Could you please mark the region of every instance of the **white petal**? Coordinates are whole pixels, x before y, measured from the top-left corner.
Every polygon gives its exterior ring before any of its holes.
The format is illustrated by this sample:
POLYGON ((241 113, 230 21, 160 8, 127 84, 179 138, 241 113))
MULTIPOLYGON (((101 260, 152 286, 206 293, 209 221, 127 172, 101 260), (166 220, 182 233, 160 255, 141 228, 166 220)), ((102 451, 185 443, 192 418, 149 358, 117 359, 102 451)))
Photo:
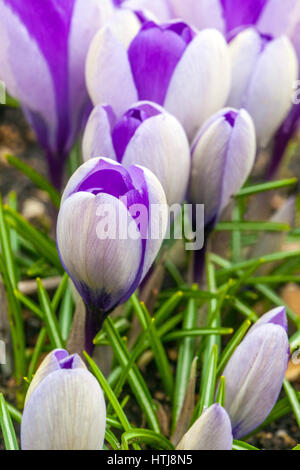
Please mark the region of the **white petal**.
POLYGON ((232 450, 232 446, 233 440, 230 420, 228 415, 224 408, 217 404, 214 404, 203 412, 199 419, 198 419, 184 436, 175 450, 232 450))
POLYGON ((228 96, 230 85, 230 64, 228 47, 222 34, 215 30, 206 29, 200 32, 188 46, 177 66, 171 79, 164 105, 167 110, 177 117, 185 129, 189 138, 192 139, 197 131, 205 121, 208 118, 225 104, 228 96))
POLYGON ((277 36, 284 34, 288 34, 295 24, 295 23, 299 22, 300 8, 300 4, 298 0, 285 0, 284 2, 281 0, 268 0, 268 1, 263 9, 256 27, 261 31, 265 33, 277 36))
POLYGON ((123 3, 123 6, 131 8, 137 11, 142 10, 148 14, 148 12, 153 14, 160 21, 167 21, 171 18, 171 14, 170 10, 168 6, 168 0, 128 0, 123 3))
POLYGON ((190 198, 192 202, 205 205, 205 220, 208 224, 215 216, 219 216, 223 208, 229 203, 231 196, 237 193, 246 180, 251 170, 254 163, 256 147, 255 144, 255 133, 253 124, 251 118, 245 110, 241 110, 236 118, 234 128, 224 119, 227 109, 217 114, 204 124, 203 129, 199 133, 195 140, 193 148, 191 182, 190 185, 190 198))
POLYGON ((182 203, 186 192, 190 171, 190 156, 189 145, 184 131, 177 119, 170 114, 163 111, 162 114, 157 115, 144 121, 137 130, 127 146, 122 162, 127 167, 132 164, 136 163, 150 169, 159 179, 165 191, 167 200, 169 205, 182 203))
POLYGON ((81 369, 70 370, 62 369, 47 376, 31 395, 27 403, 23 414, 21 428, 21 445, 23 450, 101 450, 103 446, 105 430, 106 410, 103 393, 96 379, 87 370, 81 369))
POLYGON ((91 158, 102 156, 116 160, 116 157, 111 137, 111 126, 107 112, 104 107, 98 105, 93 110, 88 120, 83 137, 82 146, 83 160, 86 161, 91 158))
POLYGON ((83 283, 91 290, 95 292, 103 292, 111 298, 112 306, 122 298, 131 286, 137 274, 141 258, 141 238, 139 233, 136 240, 127 236, 127 229, 128 225, 135 226, 135 223, 124 204, 114 197, 104 193, 100 193, 96 196, 85 192, 78 192, 68 197, 63 203, 60 210, 57 225, 57 240, 62 260, 74 281, 83 283), (124 230, 124 239, 122 236, 124 230))
POLYGON ((86 67, 86 80, 89 93, 94 105, 101 104, 110 104, 117 116, 121 115, 132 103, 137 101, 137 93, 131 71, 126 49, 119 39, 117 38, 109 27, 104 27, 98 32, 93 40, 88 53, 86 67))

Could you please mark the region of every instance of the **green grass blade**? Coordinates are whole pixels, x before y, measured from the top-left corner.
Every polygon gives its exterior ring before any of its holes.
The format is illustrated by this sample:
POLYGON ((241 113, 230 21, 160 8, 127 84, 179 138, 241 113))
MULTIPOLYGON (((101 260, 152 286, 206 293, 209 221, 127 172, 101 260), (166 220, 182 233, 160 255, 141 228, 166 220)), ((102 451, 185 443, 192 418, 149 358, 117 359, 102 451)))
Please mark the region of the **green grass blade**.
POLYGON ((64 344, 59 327, 59 324, 54 312, 53 311, 49 297, 47 292, 43 285, 41 280, 37 277, 37 287, 38 295, 45 324, 49 338, 53 348, 64 348, 64 344))
POLYGON ((4 440, 6 450, 19 450, 15 432, 10 415, 6 402, 2 393, 0 393, 0 424, 4 440))
POLYGON ((233 353, 244 337, 246 333, 251 325, 251 324, 250 320, 245 320, 244 322, 231 339, 227 345, 224 349, 219 359, 218 365, 217 368, 217 378, 221 374, 233 353))
POLYGON ((162 434, 156 433, 150 430, 146 429, 134 429, 130 431, 123 433, 122 438, 122 448, 128 451, 128 445, 132 442, 137 442, 149 445, 152 448, 156 450, 158 449, 165 450, 174 450, 174 447, 169 440, 165 438, 162 434))
POLYGON ((290 403, 292 409, 299 428, 300 428, 300 402, 296 392, 290 383, 287 379, 284 379, 283 386, 285 390, 285 392, 290 403))

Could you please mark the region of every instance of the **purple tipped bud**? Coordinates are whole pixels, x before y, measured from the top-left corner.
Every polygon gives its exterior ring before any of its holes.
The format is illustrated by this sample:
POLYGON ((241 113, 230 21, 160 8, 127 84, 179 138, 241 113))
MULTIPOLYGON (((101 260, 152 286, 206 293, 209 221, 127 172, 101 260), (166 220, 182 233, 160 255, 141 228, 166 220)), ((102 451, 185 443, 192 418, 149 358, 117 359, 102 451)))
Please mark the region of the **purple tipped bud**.
POLYGON ((192 169, 189 193, 189 199, 196 204, 205 204, 205 224, 212 223, 218 219, 222 211, 229 203, 233 195, 237 193, 245 182, 250 173, 254 163, 256 150, 255 132, 252 120, 247 112, 243 109, 239 111, 231 108, 227 108, 220 111, 209 119, 203 126, 196 137, 192 146, 192 169))
POLYGON ((262 317, 249 331, 245 338, 237 348, 228 363, 223 373, 226 382, 225 399, 225 407, 231 419, 234 438, 238 439, 245 436, 262 423, 271 411, 277 399, 281 389, 289 357, 289 344, 286 332, 286 320, 284 307, 273 310, 262 317))
POLYGON ((126 169, 120 163, 104 158, 95 158, 87 161, 71 177, 63 195, 57 223, 57 243, 62 263, 69 274, 88 308, 93 311, 107 313, 120 303, 128 299, 138 286, 148 271, 158 252, 165 234, 168 220, 168 213, 164 191, 157 178, 148 169, 134 165, 126 169))
POLYGON ((203 412, 202 414, 189 430, 183 437, 175 450, 232 450, 232 446, 233 440, 230 419, 224 408, 218 404, 214 404, 203 412))
POLYGON ((71 356, 64 350, 54 350, 44 360, 37 371, 28 390, 21 425, 21 445, 23 450, 101 450, 103 446, 106 422, 106 408, 102 391, 96 379, 86 368, 79 356, 75 354, 71 356))
POLYGON ((101 155, 105 157, 113 157, 127 168, 134 163, 144 166, 152 171, 159 179, 166 193, 167 201, 169 205, 182 203, 186 192, 190 173, 190 151, 186 134, 177 119, 158 105, 144 100, 135 104, 118 119, 114 115, 112 109, 106 106, 96 106, 89 119, 86 128, 83 141, 83 154, 85 160, 101 155))

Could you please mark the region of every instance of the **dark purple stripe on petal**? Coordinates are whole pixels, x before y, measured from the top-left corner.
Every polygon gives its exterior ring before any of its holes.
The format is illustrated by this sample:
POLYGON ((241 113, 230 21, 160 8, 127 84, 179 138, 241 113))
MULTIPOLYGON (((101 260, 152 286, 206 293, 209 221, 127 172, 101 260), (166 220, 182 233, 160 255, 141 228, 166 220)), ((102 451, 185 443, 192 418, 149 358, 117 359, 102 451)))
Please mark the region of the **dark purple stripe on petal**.
POLYGON ((225 20, 226 26, 226 31, 229 32, 240 26, 247 26, 255 24, 258 20, 268 0, 220 0, 223 8, 223 15, 225 20))
POLYGON ((234 111, 230 111, 224 115, 225 120, 233 127, 234 127, 236 118, 237 118, 238 114, 238 112, 234 111))
POLYGON ((68 113, 69 94, 68 73, 68 41, 75 0, 29 0, 25 1, 15 0, 3 0, 20 19, 28 31, 30 36, 36 41, 49 66, 55 90, 57 111, 60 125, 57 134, 57 148, 63 151, 68 135, 70 125, 68 113))
POLYGON ((128 51, 128 55, 135 84, 138 92, 139 100, 147 99, 163 105, 172 75, 187 46, 191 41, 195 35, 194 31, 186 24, 182 22, 169 23, 160 25, 150 21, 144 24, 139 32, 132 42, 128 51))
POLYGON ((118 162, 121 162, 126 149, 128 144, 135 133, 142 123, 149 118, 161 113, 155 107, 145 103, 141 105, 134 107, 127 111, 114 127, 112 134, 112 139, 118 162))

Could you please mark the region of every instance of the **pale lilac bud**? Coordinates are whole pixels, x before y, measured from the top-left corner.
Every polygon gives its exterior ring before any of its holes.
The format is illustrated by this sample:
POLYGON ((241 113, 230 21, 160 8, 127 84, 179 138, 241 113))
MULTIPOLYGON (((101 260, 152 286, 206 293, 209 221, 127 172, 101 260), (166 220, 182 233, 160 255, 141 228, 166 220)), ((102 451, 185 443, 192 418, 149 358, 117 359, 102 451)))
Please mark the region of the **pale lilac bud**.
POLYGON ((23 450, 101 450, 103 446, 106 423, 106 408, 103 393, 96 379, 87 369, 80 357, 75 354, 70 356, 67 351, 60 349, 53 351, 46 357, 37 371, 28 390, 21 425, 21 445, 23 450))
POLYGON ((269 414, 275 404, 281 389, 289 357, 289 344, 286 329, 287 323, 284 306, 273 310, 261 318, 249 331, 230 359, 224 371, 225 381, 225 407, 231 419, 234 438, 238 439, 245 436, 261 424, 269 414))
POLYGON ((230 419, 224 408, 220 404, 215 404, 204 410, 202 414, 183 437, 175 450, 232 450, 233 439, 230 419))

